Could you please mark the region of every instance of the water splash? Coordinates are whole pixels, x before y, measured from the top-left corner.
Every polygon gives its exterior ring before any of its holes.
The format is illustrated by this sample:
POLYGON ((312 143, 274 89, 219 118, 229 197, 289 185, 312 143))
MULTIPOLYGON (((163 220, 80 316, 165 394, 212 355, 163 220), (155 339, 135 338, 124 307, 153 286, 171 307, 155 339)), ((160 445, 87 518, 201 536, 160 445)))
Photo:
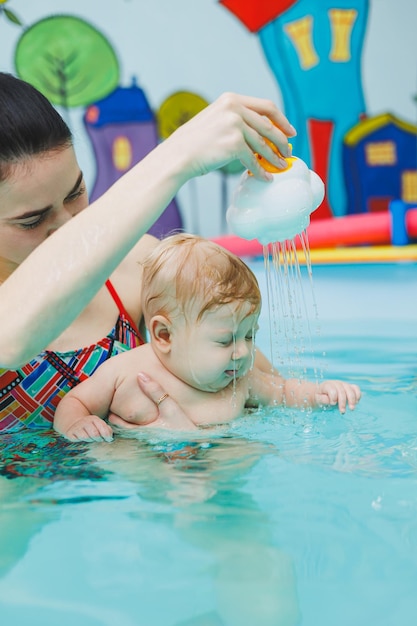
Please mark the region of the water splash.
MULTIPOLYGON (((232 408, 236 410, 237 404, 237 399, 236 386, 237 382, 236 369, 234 369, 233 374, 232 399, 231 397, 231 400, 232 408)), ((233 353, 236 354, 236 335, 237 334, 233 333, 233 353)))
POLYGON ((302 380, 309 378, 308 369, 312 369, 316 380, 323 379, 323 374, 317 366, 313 337, 320 334, 318 309, 314 290, 312 268, 307 234, 304 230, 299 236, 302 254, 308 281, 303 280, 302 264, 295 240, 271 243, 263 246, 263 253, 266 279, 267 305, 269 316, 269 346, 271 363, 280 371, 285 371, 286 376, 302 380))
MULTIPOLYGON (((255 340, 257 327, 252 327, 252 335, 253 339, 250 356, 250 364, 247 372, 253 370, 254 365, 255 361, 256 351, 255 340)), ((236 370, 234 370, 232 386, 232 397, 231 402, 234 409, 237 407, 237 392, 236 394, 237 386, 237 382, 238 378, 236 375, 236 370)), ((233 332, 233 348, 234 354, 236 351, 236 336, 233 332)))

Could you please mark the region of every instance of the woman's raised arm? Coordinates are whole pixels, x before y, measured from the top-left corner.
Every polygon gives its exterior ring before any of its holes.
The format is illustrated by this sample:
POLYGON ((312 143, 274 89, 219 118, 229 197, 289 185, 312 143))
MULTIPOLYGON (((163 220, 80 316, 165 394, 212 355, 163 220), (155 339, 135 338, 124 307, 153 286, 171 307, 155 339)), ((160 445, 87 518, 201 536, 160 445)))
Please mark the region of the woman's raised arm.
POLYGON ((190 179, 223 166, 230 161, 238 159, 260 179, 269 180, 271 176, 259 165, 255 151, 280 168, 280 160, 264 139, 272 141, 284 157, 288 155, 288 137, 295 135, 294 129, 273 103, 267 100, 231 94, 223 95, 176 131, 123 176, 101 197, 57 230, 37 247, 11 274, 0 287, 0 367, 13 369, 36 355, 67 328, 94 296, 108 277, 142 236, 156 220, 184 183, 190 179))

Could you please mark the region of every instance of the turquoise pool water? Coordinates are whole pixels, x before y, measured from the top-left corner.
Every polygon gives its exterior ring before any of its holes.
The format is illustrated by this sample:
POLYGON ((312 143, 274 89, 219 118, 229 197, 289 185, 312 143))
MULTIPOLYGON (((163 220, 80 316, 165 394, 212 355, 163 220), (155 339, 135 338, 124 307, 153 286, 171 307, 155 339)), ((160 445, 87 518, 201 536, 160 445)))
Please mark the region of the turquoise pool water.
MULTIPOLYGON (((164 440, 155 433, 139 439, 118 439, 112 444, 69 444, 50 432, 2 436, 0 444, 3 477, 0 482, 0 623, 10 626, 275 626, 300 624, 306 626, 415 626, 417 619, 417 266, 413 264, 313 267, 313 291, 318 313, 312 315, 312 343, 295 365, 318 370, 327 378, 343 378, 360 383, 364 394, 358 409, 343 416, 334 410, 309 412, 272 409, 246 416, 229 426, 203 432, 194 441, 164 440)), ((265 306, 257 343, 269 353, 267 310, 265 306)), ((251 263, 265 291, 265 274, 262 262, 251 263)), ((310 292, 310 282, 303 278, 303 291, 310 292)))

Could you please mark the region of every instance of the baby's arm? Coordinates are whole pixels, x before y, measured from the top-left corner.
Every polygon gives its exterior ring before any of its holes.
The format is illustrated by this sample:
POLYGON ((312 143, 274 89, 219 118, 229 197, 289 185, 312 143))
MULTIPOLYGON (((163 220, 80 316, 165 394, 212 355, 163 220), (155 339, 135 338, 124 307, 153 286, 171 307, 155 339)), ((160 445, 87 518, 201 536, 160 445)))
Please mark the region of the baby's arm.
POLYGON ((54 418, 54 429, 71 441, 110 441, 114 438, 112 428, 102 419, 107 416, 114 395, 114 385, 101 365, 92 376, 78 385, 64 396, 58 405, 54 418))
POLYGON ((250 399, 247 405, 252 406, 282 404, 292 407, 313 407, 329 405, 333 406, 338 405, 340 412, 345 413, 347 404, 352 411, 360 400, 361 392, 357 385, 337 380, 331 380, 318 383, 296 379, 284 379, 276 370, 268 372, 255 367, 250 376, 250 399))
POLYGON ((154 420, 158 417, 158 410, 155 404, 138 386, 136 377, 129 372, 135 365, 136 361, 131 359, 133 353, 125 353, 112 358, 101 365, 92 376, 75 387, 62 399, 57 408, 54 419, 54 428, 67 438, 73 441, 111 441, 113 437, 112 427, 105 421, 109 414, 122 414, 127 422, 133 422, 136 427, 145 425, 154 420))
POLYGON ((311 407, 334 406, 338 405, 339 411, 345 413, 347 405, 352 411, 361 398, 361 393, 360 389, 357 385, 338 380, 328 380, 321 383, 317 383, 295 379, 287 379, 285 383, 284 399, 287 406, 311 407))

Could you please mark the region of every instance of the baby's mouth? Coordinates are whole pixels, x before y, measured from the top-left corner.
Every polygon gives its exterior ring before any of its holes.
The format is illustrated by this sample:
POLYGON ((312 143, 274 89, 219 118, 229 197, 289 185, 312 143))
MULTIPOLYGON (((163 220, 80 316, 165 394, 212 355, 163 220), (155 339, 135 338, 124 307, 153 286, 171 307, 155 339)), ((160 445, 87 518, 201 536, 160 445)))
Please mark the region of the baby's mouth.
POLYGON ((240 369, 235 368, 237 369, 233 369, 225 370, 226 377, 227 376, 232 378, 239 377, 239 375, 240 369))

